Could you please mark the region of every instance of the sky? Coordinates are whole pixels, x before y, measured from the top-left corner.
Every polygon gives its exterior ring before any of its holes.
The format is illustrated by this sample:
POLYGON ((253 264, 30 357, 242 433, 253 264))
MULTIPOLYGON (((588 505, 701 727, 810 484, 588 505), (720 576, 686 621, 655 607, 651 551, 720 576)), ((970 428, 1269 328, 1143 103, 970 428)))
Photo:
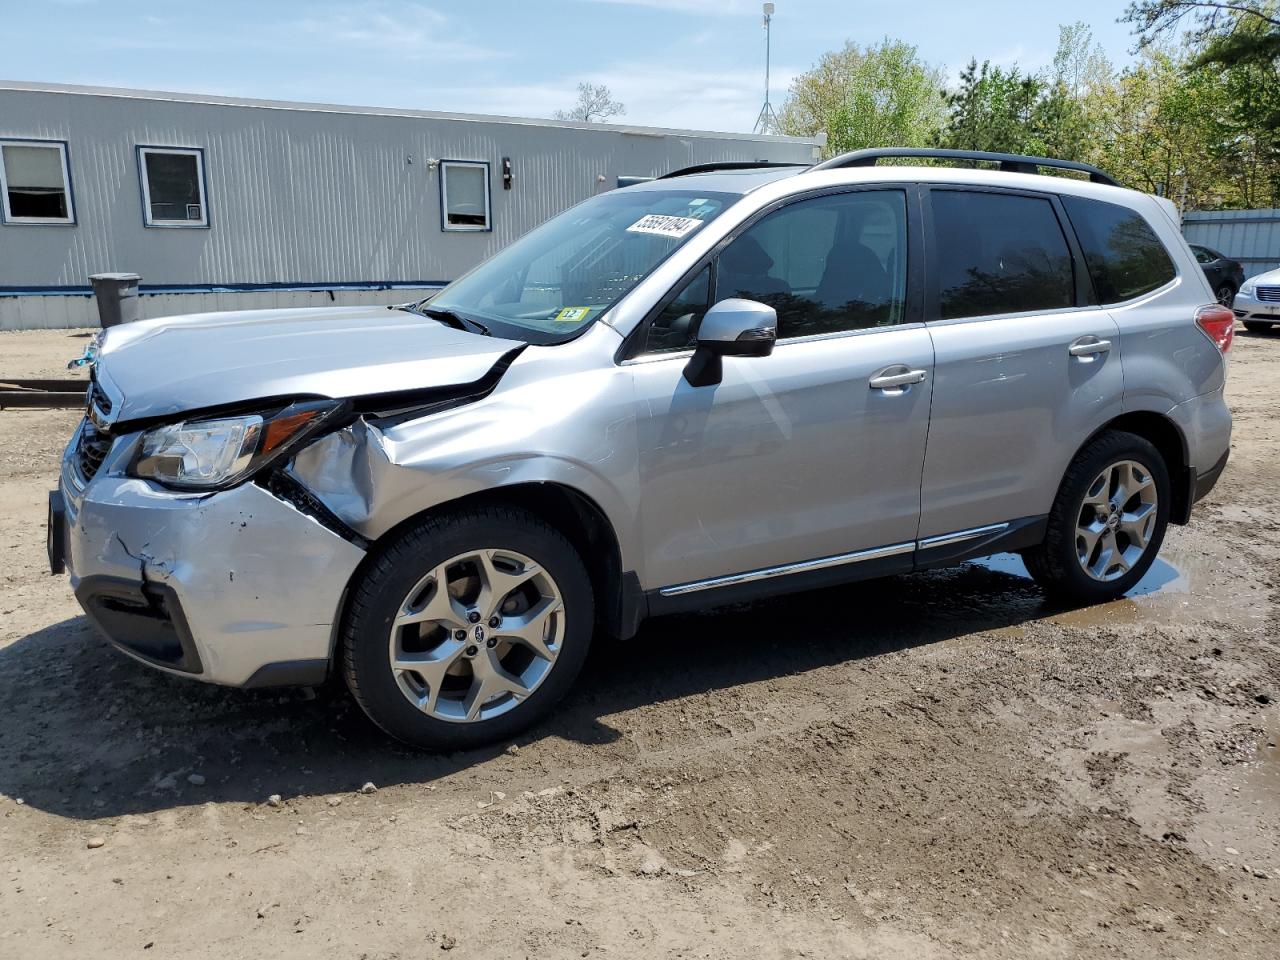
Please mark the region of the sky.
MULTIPOLYGON (((539 117, 572 105, 578 82, 606 83, 627 108, 619 123, 734 131, 751 130, 764 99, 764 37, 758 0, 265 0, 0 0, 0 79, 114 86, 261 98, 539 117)), ((864 45, 888 36, 915 44, 924 58, 955 75, 971 57, 1036 70, 1051 62, 1060 22, 1084 20, 1115 64, 1128 62, 1132 40, 1128 26, 1117 22, 1124 0, 1076 0, 1070 4, 1020 0, 915 0, 911 3, 858 0, 776 0, 772 47, 772 102, 780 104, 792 79, 848 39, 864 45)))

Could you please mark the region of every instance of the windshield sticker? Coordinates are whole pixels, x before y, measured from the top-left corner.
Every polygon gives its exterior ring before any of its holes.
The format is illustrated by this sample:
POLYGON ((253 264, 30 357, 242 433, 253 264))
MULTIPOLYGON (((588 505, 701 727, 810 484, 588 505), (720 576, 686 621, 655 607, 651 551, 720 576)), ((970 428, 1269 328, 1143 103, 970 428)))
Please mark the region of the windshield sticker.
POLYGON ((701 220, 685 217, 651 214, 643 217, 627 228, 627 232, 651 234, 677 239, 682 238, 703 224, 701 220))
POLYGON ((556 322, 579 322, 586 319, 591 307, 564 307, 552 318, 556 322))

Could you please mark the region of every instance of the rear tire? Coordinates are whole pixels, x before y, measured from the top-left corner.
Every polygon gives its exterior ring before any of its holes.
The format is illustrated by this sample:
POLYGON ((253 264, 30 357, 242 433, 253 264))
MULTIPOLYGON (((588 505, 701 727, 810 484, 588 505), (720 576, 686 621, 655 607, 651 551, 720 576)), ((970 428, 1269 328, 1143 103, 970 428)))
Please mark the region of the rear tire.
POLYGON ((1272 324, 1267 322, 1247 320, 1242 322, 1246 330, 1253 332, 1268 332, 1272 329, 1272 324))
POLYGON ((565 537, 532 513, 506 507, 487 507, 426 519, 397 536, 373 560, 353 592, 343 620, 341 658, 346 679, 353 696, 376 725, 395 738, 416 746, 441 750, 468 749, 511 738, 547 714, 575 680, 589 649, 594 625, 594 600, 588 574, 578 553, 565 537))
POLYGON ((1155 561, 1167 528, 1171 497, 1168 468, 1158 450, 1144 438, 1123 431, 1107 431, 1087 445, 1069 466, 1049 515, 1045 541, 1021 553, 1032 578, 1052 597, 1075 604, 1094 604, 1116 599, 1135 586, 1155 561))

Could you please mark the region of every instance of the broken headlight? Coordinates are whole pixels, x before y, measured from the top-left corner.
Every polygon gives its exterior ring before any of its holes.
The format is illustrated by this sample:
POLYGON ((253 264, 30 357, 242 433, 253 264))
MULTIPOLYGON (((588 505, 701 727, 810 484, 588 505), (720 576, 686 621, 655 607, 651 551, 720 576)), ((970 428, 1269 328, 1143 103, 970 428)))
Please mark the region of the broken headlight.
POLYGON ((273 414, 258 414, 181 422, 154 428, 143 434, 129 471, 131 475, 179 488, 212 489, 230 486, 243 481, 313 436, 343 407, 336 401, 315 401, 292 404, 273 414))

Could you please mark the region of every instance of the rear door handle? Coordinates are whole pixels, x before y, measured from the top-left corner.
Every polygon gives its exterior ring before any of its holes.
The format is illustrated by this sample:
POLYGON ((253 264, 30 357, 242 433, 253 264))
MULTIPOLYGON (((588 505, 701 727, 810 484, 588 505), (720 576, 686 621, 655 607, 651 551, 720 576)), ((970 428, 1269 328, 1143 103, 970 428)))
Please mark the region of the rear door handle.
POLYGON ((1111 341, 1103 340, 1091 335, 1086 335, 1075 340, 1069 347, 1069 352, 1072 357, 1085 358, 1109 352, 1111 348, 1111 341))
POLYGON ((877 390, 890 390, 920 383, 926 379, 927 371, 923 369, 911 369, 905 364, 893 364, 878 371, 872 375, 869 381, 869 388, 877 390))

